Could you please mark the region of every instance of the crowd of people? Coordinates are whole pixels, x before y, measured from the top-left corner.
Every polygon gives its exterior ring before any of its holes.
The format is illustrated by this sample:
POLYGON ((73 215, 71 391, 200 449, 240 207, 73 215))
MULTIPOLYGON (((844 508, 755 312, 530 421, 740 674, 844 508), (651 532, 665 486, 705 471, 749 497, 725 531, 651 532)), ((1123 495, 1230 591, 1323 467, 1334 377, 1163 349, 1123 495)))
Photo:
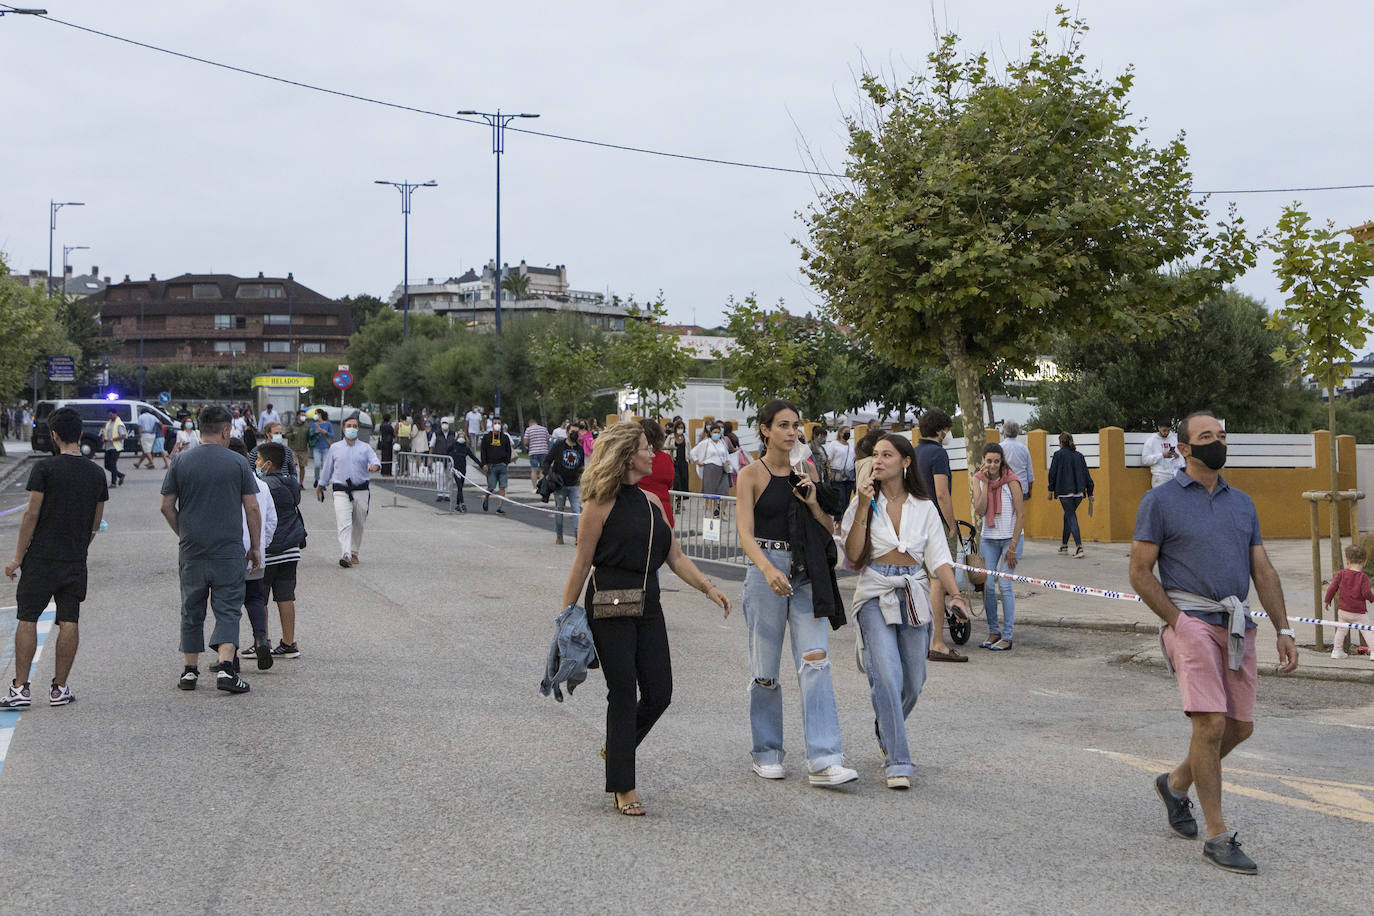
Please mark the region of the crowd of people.
MULTIPOLYGON (((789 636, 800 699, 808 783, 833 788, 860 778, 845 764, 828 637, 854 617, 887 787, 908 790, 915 767, 905 728, 924 686, 929 661, 968 661, 941 638, 946 614, 969 620, 954 563, 968 549, 954 511, 946 440, 954 424, 940 409, 922 413, 917 438, 873 427, 855 443, 851 428, 817 429, 810 443, 798 409, 777 399, 758 413, 759 454, 751 457, 729 421, 707 424, 694 444, 682 419, 622 421, 609 427, 571 418, 550 431, 531 419, 519 439, 528 451, 530 480, 558 508, 555 539, 561 544, 569 517, 575 549, 541 689, 556 692, 585 680, 588 665, 599 664, 608 686, 604 785, 621 815, 643 816, 647 809, 637 789, 636 751, 672 701, 672 667, 657 574, 664 564, 729 616, 732 601, 684 553, 675 535, 673 491, 684 491, 693 464, 707 496, 736 492, 734 522, 747 563, 741 602, 747 633, 752 772, 767 781, 786 778, 781 663, 784 636, 789 636), (857 573, 847 596, 837 573, 842 564, 857 573)), ((70 408, 55 409, 48 421, 59 454, 35 463, 15 554, 5 574, 19 578, 16 671, 28 672, 35 650, 35 621, 51 600, 57 607, 57 662, 48 702, 59 707, 75 700, 67 681, 77 649, 80 602, 86 597, 86 552, 100 525, 126 437, 139 436, 138 468, 163 458, 162 514, 179 540, 181 690, 196 690, 205 647, 216 653, 216 688, 232 694, 248 692, 240 657, 253 657, 260 669, 300 654, 295 631, 296 570, 307 536, 299 501, 312 454, 317 500, 333 499, 340 568, 359 565, 373 473, 388 473, 399 455, 449 456, 460 494, 470 462, 487 476, 482 501, 503 514, 518 443, 499 418, 474 407, 459 423, 427 414, 381 419, 379 452, 361 438, 358 414, 344 415, 338 437, 325 411, 278 416, 270 405, 262 413, 211 406, 183 418, 175 435, 140 416, 136 434, 112 414, 103 434, 110 480, 81 455, 82 419, 70 408), (274 648, 268 636, 268 604, 276 601, 282 637, 274 648), (253 642, 239 653, 241 618, 247 612, 253 642)), ((1257 869, 1221 815, 1221 760, 1252 733, 1257 674, 1254 621, 1247 612, 1251 580, 1276 630, 1280 670, 1292 671, 1298 661, 1278 579, 1264 551, 1253 502, 1219 475, 1226 462, 1226 430, 1205 410, 1160 427, 1142 455, 1155 483, 1140 504, 1131 552, 1131 584, 1162 623, 1161 638, 1193 730, 1186 759, 1153 783, 1172 831, 1189 838, 1199 835, 1188 792, 1195 787, 1208 830, 1202 854, 1219 868, 1253 875, 1257 869)), ((986 444, 967 477, 982 555, 974 559, 993 574, 983 591, 988 651, 1014 649, 1015 596, 1009 582, 1024 549, 1025 505, 1035 492, 1032 462, 1014 423, 1006 423, 1001 442, 986 444)), ((1084 556, 1076 511, 1085 498, 1092 511, 1093 482, 1085 460, 1066 433, 1050 463, 1045 495, 1064 509, 1060 552, 1084 556)), ((1353 545, 1325 600, 1340 598, 1341 619, 1365 622, 1364 603, 1373 600, 1362 549, 1353 545)), ((0 708, 30 706, 31 685, 14 678, 0 708)))

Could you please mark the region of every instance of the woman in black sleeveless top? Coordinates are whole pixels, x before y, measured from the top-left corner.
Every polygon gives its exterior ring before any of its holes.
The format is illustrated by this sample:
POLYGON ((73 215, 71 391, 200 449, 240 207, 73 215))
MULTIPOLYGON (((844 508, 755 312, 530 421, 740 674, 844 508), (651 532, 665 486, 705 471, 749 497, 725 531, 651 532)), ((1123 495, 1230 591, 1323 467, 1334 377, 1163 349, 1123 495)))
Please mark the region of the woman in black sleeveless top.
POLYGON ((682 579, 707 595, 728 617, 730 600, 704 576, 676 544, 658 498, 635 486, 651 469, 653 453, 639 423, 625 421, 602 433, 581 478, 582 507, 577 554, 564 590, 563 608, 574 606, 586 583, 585 606, 592 609, 596 589, 646 589, 642 616, 597 619, 589 612, 589 625, 608 691, 605 791, 613 793, 614 805, 620 813, 638 817, 646 812, 636 792, 635 751, 671 701, 671 662, 656 572, 665 563, 682 579))

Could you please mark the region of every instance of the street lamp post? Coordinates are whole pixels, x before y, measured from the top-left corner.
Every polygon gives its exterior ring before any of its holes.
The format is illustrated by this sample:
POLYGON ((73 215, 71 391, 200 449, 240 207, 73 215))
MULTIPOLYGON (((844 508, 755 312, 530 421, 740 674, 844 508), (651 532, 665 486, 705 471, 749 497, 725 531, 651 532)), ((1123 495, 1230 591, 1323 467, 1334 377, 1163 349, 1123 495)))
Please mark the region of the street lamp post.
POLYGON ((80 250, 89 250, 89 246, 79 245, 71 246, 63 245, 63 259, 62 261, 63 271, 61 288, 64 305, 66 301, 66 281, 68 265, 68 256, 71 251, 80 250))
MULTIPOLYGON (((496 258, 494 268, 495 331, 499 338, 502 332, 501 309, 502 281, 501 242, 500 166, 504 147, 505 130, 510 121, 519 118, 538 118, 538 114, 525 113, 513 114, 503 114, 499 109, 493 113, 465 110, 457 111, 458 115, 470 115, 482 117, 492 127, 492 151, 496 158, 496 193, 495 220, 496 258)), ((494 394, 494 414, 499 417, 501 413, 501 392, 498 379, 494 394)))
POLYGON ((53 294, 53 242, 56 225, 57 212, 64 206, 85 206, 84 202, 58 202, 50 200, 50 223, 48 269, 47 292, 49 299, 53 294))
POLYGON ((401 194, 404 228, 403 243, 403 339, 408 339, 408 220, 411 210, 411 199, 414 189, 421 187, 437 187, 437 183, 434 179, 423 183, 398 182, 383 180, 375 180, 376 184, 389 185, 395 187, 401 194))

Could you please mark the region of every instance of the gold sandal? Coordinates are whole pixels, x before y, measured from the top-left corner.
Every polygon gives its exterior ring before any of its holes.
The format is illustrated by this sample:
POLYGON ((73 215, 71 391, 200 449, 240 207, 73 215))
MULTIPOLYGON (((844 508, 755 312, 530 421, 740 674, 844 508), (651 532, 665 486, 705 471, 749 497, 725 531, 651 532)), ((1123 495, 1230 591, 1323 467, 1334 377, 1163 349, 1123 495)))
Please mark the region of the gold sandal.
POLYGON ((631 816, 633 817, 644 816, 647 812, 643 804, 639 801, 626 802, 622 804, 620 800, 621 793, 617 792, 613 794, 613 805, 621 815, 631 816))

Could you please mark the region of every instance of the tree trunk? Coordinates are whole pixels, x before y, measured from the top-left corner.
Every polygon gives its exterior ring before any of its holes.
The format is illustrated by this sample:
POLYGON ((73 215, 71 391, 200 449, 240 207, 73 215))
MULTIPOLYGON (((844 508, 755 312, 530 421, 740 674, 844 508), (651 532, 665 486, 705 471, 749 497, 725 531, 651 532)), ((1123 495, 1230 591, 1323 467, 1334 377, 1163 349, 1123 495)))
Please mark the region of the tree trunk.
MULTIPOLYGON (((969 358, 964 338, 954 330, 948 329, 941 333, 941 347, 948 361, 955 383, 961 413, 963 417, 968 468, 971 473, 977 468, 985 441, 985 434, 982 418, 983 403, 980 391, 980 374, 969 358)), ((972 491, 967 494, 970 518, 978 525, 979 514, 973 510, 972 491)), ((951 492, 951 505, 957 505, 958 494, 951 492)))
POLYGON ((994 414, 992 396, 990 393, 984 393, 983 398, 986 405, 986 411, 987 415, 986 424, 987 427, 994 427, 996 422, 994 414))

